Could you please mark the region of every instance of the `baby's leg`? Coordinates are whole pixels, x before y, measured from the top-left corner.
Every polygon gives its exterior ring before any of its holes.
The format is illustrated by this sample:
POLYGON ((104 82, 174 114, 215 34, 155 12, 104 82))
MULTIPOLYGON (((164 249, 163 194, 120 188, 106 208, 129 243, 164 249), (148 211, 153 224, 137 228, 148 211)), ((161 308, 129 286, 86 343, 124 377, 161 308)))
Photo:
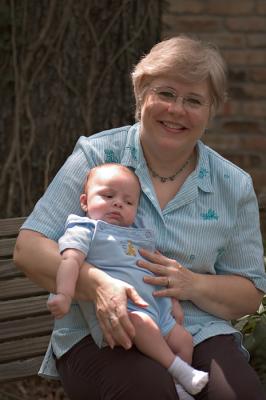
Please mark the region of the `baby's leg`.
MULTIPOLYGON (((174 353, 162 335, 160 330, 156 323, 146 314, 140 311, 134 311, 129 314, 132 322, 135 328, 136 333, 134 339, 134 343, 140 351, 162 364, 168 370, 175 380, 179 383, 191 394, 195 394, 201 391, 208 381, 208 374, 204 372, 196 370, 174 353)), ((176 324, 168 336, 168 339, 175 349, 176 347, 175 342, 178 338, 179 327, 176 324)))
POLYGON ((172 350, 177 355, 171 366, 168 369, 168 370, 176 380, 179 383, 191 394, 195 394, 199 393, 208 382, 208 373, 201 371, 195 369, 189 365, 192 359, 193 345, 192 338, 189 332, 185 331, 183 327, 177 324, 176 324, 167 336, 166 340, 169 346, 172 350))
POLYGON ((166 341, 169 346, 175 355, 177 355, 183 360, 190 364, 192 363, 193 347, 193 340, 192 336, 182 325, 176 324, 171 330, 165 338, 166 341))
POLYGON ((155 360, 168 369, 175 359, 175 355, 170 348, 163 337, 159 328, 152 318, 143 312, 139 311, 134 311, 129 313, 130 318, 135 328, 136 333, 134 338, 134 342, 137 348, 143 353, 155 360))

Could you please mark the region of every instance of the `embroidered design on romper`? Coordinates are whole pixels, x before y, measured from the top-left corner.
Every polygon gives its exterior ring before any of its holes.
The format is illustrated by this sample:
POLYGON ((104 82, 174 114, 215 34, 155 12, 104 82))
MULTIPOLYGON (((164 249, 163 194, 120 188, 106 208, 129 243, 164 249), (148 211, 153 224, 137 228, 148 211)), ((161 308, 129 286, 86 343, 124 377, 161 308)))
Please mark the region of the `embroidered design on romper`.
POLYGON ((105 157, 105 162, 108 163, 119 163, 119 161, 117 157, 115 155, 113 150, 109 149, 105 149, 104 151, 105 157))
POLYGON ((132 256, 136 256, 137 252, 136 254, 136 250, 132 242, 129 240, 127 244, 127 250, 126 254, 132 256))
POLYGON ((218 218, 219 218, 217 214, 214 210, 210 209, 206 212, 208 213, 201 213, 201 216, 203 220, 218 220, 218 218))

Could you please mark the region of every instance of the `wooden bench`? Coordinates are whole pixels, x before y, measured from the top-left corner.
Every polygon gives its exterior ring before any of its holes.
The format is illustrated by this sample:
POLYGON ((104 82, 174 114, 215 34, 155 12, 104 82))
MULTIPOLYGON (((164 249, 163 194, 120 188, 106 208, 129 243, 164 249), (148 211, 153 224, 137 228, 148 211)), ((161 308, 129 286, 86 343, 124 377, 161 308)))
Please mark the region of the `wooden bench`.
POLYGON ((46 304, 48 293, 29 280, 23 273, 16 268, 12 261, 12 257, 14 246, 19 229, 25 218, 12 218, 10 219, 0 219, 0 384, 7 381, 36 375, 47 347, 53 324, 53 320, 47 309, 46 304))

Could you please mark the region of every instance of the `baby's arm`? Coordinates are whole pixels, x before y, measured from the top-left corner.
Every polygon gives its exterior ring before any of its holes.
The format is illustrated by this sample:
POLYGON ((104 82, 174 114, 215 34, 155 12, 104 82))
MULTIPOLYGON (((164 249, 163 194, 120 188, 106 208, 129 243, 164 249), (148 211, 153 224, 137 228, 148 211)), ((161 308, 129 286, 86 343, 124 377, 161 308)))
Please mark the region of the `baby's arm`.
POLYGON ((47 304, 48 308, 54 317, 58 319, 63 317, 69 311, 72 300, 74 296, 76 283, 79 275, 79 271, 86 257, 84 253, 76 249, 66 249, 62 254, 62 259, 57 273, 56 284, 57 293, 52 299, 48 300, 47 304))

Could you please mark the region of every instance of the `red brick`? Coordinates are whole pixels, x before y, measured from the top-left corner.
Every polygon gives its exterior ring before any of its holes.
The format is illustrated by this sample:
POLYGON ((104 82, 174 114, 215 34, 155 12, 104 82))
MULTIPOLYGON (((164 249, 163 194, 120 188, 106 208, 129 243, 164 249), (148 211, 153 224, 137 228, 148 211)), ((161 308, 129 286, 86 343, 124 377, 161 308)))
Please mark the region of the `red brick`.
POLYGON ((256 101, 258 100, 254 101, 247 101, 243 102, 242 106, 244 115, 248 115, 249 117, 264 118, 265 118, 266 111, 266 100, 260 101, 256 101))
POLYGON ((259 158, 257 162, 262 165, 266 166, 266 161, 264 160, 264 156, 266 149, 266 138, 262 135, 250 133, 246 134, 243 128, 243 134, 238 134, 237 131, 229 133, 225 133, 215 134, 215 130, 212 132, 206 133, 204 137, 204 141, 211 147, 217 149, 221 152, 230 152, 234 151, 235 155, 241 154, 242 156, 248 154, 249 156, 253 154, 253 164, 255 161, 254 155, 259 158))
POLYGON ((260 82, 266 82, 266 66, 264 67, 258 67, 250 68, 248 71, 248 75, 251 81, 260 82))
POLYGON ((229 92, 233 92, 234 93, 236 98, 249 99, 253 98, 256 99, 265 99, 266 97, 266 84, 256 83, 244 83, 240 86, 232 85, 230 88, 229 92))
POLYGON ((260 188, 260 191, 266 192, 266 172, 265 170, 255 169, 251 169, 249 172, 253 178, 254 186, 260 188))
POLYGON ((245 134, 249 133, 251 134, 255 132, 262 133, 263 133, 263 130, 258 120, 252 121, 243 119, 243 120, 236 120, 226 121, 222 124, 222 127, 225 133, 245 134))
POLYGON ((241 102, 235 100, 231 98, 224 104, 224 105, 217 115, 221 117, 225 116, 224 117, 236 116, 243 113, 242 109, 243 110, 241 102))
MULTIPOLYGON (((246 40, 243 34, 241 33, 230 33, 224 31, 222 32, 217 32, 211 35, 211 41, 217 45, 220 49, 225 48, 245 48, 246 44, 246 40)), ((206 41, 210 41, 210 35, 208 34, 201 34, 199 35, 201 39, 206 41)))
POLYGON ((227 50, 227 49, 222 51, 222 55, 223 54, 225 59, 228 63, 230 66, 230 64, 235 65, 265 65, 266 63, 266 51, 262 49, 263 50, 253 50, 247 49, 246 51, 244 50, 227 50))
POLYGON ((266 30, 266 25, 265 18, 261 17, 257 17, 249 16, 251 17, 233 18, 227 18, 225 23, 229 30, 235 31, 250 32, 250 31, 255 32, 261 32, 259 31, 265 32, 266 30))
POLYGON ((266 13, 266 1, 264 0, 257 0, 257 3, 256 8, 257 12, 261 15, 265 15, 266 13))
MULTIPOLYGON (((261 47, 265 50, 266 42, 266 33, 261 33, 263 34, 251 34, 246 36, 247 41, 247 45, 250 47, 254 48, 261 47)), ((265 23, 266 25, 266 20, 265 23)))
POLYGON ((206 14, 206 3, 205 1, 191 0, 168 0, 168 12, 174 14, 179 14, 186 13, 197 14, 205 12, 206 14))
POLYGON ((221 31, 223 24, 221 19, 217 19, 206 17, 184 17, 180 18, 176 16, 172 15, 167 15, 163 17, 163 23, 166 27, 164 34, 165 36, 180 34, 181 32, 186 33, 211 32, 210 33, 221 31))
POLYGON ((215 0, 211 0, 208 2, 208 6, 207 11, 212 14, 227 15, 243 15, 253 13, 254 9, 254 2, 247 0, 236 1, 232 0, 225 0, 219 1, 215 0))
POLYGON ((258 83, 265 82, 266 84, 266 67, 252 67, 248 66, 247 68, 244 66, 240 66, 234 67, 236 66, 231 66, 229 70, 229 80, 232 84, 237 83, 241 84, 242 83, 250 83, 254 82, 258 83))

